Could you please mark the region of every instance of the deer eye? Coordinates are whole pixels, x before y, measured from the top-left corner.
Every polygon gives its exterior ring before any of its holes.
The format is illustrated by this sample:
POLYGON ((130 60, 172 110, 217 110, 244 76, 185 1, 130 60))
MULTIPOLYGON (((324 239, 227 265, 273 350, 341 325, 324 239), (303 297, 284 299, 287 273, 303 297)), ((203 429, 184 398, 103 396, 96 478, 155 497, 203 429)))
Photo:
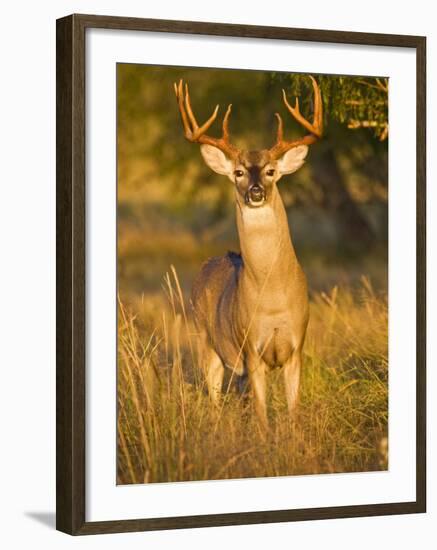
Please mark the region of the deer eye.
POLYGON ((235 170, 234 173, 234 175, 238 178, 242 177, 244 174, 245 173, 241 170, 235 170))
POLYGON ((274 176, 275 172, 275 170, 274 169, 270 169, 266 171, 266 175, 270 177, 274 176))

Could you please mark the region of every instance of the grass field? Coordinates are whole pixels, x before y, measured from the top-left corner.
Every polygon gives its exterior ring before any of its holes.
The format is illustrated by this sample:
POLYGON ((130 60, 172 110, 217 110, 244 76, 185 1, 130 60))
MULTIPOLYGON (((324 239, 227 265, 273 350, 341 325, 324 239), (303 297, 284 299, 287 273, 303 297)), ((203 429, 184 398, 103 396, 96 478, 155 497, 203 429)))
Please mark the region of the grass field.
POLYGON ((280 368, 270 372, 268 378, 268 411, 270 430, 264 435, 259 431, 251 400, 238 394, 233 385, 225 382, 222 401, 218 412, 211 409, 196 351, 196 332, 189 314, 188 293, 181 289, 176 271, 173 267, 164 278, 162 292, 121 296, 119 303, 118 416, 117 480, 120 484, 221 479, 383 470, 387 469, 388 387, 388 325, 386 292, 374 290, 368 278, 362 277, 359 285, 333 286, 329 292, 311 293, 310 320, 305 347, 299 409, 294 423, 289 422, 280 368))

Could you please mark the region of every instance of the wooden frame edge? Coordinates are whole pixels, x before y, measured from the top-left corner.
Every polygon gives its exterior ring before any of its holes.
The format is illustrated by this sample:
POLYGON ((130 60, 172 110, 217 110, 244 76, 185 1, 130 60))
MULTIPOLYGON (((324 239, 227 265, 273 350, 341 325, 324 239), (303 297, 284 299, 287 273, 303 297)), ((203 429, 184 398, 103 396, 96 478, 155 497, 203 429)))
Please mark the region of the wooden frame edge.
POLYGON ((75 535, 109 534, 147 531, 181 529, 260 524, 277 523, 333 519, 342 519, 388 515, 398 515, 418 513, 423 512, 417 502, 406 502, 385 504, 301 509, 252 512, 242 513, 221 514, 158 518, 91 522, 85 522, 75 535))
POLYGON ((417 172, 416 189, 416 284, 416 308, 417 312, 416 327, 416 498, 421 512, 426 512, 427 498, 426 476, 427 466, 426 427, 426 406, 427 402, 426 383, 426 278, 426 92, 426 37, 416 37, 416 92, 417 96, 416 109, 416 168, 417 172))
POLYGON ((57 91, 56 96, 57 135, 56 142, 56 209, 57 239, 56 298, 57 318, 56 419, 56 496, 57 500, 56 529, 71 534, 76 534, 85 523, 85 104, 85 72, 84 43, 77 17, 70 16, 57 21, 56 38, 57 57, 56 72, 57 91))
POLYGON ((56 492, 57 502, 56 529, 72 535, 80 535, 264 523, 270 523, 417 513, 426 511, 426 259, 426 37, 395 35, 244 25, 161 20, 75 14, 57 20, 56 44, 57 52, 56 77, 57 84, 56 103, 56 176, 57 184, 56 215, 57 231, 56 306, 57 310, 56 431, 56 492), (417 434, 416 459, 416 501, 411 502, 320 508, 109 521, 85 522, 85 505, 85 261, 85 28, 123 29, 228 36, 404 47, 416 49, 417 75, 417 356, 416 426, 417 434))

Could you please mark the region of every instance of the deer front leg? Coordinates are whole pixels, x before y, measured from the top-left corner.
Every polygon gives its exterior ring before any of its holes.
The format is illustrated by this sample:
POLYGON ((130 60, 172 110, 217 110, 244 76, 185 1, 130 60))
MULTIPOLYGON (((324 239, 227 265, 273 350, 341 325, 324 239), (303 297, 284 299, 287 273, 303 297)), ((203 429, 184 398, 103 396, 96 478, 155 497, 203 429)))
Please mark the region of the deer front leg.
POLYGON ((257 357, 249 357, 247 366, 250 385, 253 395, 256 413, 261 426, 265 431, 268 427, 266 404, 266 380, 265 382, 266 372, 265 365, 261 358, 257 357))
POLYGON ((197 351, 198 363, 204 375, 209 396, 214 404, 217 405, 222 389, 224 374, 224 367, 220 358, 212 347, 206 331, 203 329, 199 329, 199 338, 197 342, 197 351))
POLYGON ((284 380, 287 403, 290 416, 292 417, 295 412, 298 401, 299 391, 300 375, 302 356, 301 349, 295 349, 292 354, 291 358, 284 364, 284 380))
POLYGON ((204 364, 206 381, 209 395, 214 404, 217 405, 221 394, 224 375, 224 367, 220 358, 211 346, 205 346, 204 351, 204 364))

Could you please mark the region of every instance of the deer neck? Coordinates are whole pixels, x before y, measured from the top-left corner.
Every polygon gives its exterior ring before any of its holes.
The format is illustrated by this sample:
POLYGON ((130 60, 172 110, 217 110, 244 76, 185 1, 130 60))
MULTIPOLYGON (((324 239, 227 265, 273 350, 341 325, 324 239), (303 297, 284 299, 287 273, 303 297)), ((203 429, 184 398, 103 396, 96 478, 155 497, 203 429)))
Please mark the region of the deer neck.
POLYGON ((292 242, 285 208, 275 184, 272 190, 272 197, 268 204, 258 208, 251 208, 237 200, 237 226, 239 237, 241 253, 243 260, 243 272, 242 276, 243 282, 260 287, 285 287, 299 268, 299 266, 292 242))

